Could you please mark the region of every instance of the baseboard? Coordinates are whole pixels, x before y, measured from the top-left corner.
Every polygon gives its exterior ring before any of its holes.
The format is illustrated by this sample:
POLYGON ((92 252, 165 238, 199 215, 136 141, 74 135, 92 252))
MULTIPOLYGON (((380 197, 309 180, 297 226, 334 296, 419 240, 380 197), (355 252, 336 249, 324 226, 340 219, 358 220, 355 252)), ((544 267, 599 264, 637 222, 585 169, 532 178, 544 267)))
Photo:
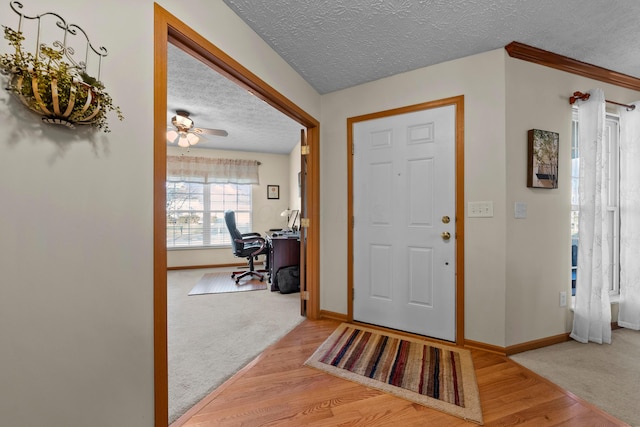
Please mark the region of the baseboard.
POLYGON ((465 340, 464 344, 464 348, 477 349, 505 356, 511 355, 548 346, 568 341, 570 339, 568 333, 558 335, 535 340, 523 343, 505 347, 496 346, 480 342, 469 340, 465 340))
MULTIPOLYGON (((569 340, 569 334, 567 333, 515 345, 506 347, 502 347, 480 342, 469 340, 464 340, 464 347, 470 349, 476 349, 504 356, 506 356, 555 344, 567 341, 569 340)), ((325 310, 320 310, 320 319, 326 319, 344 322, 348 321, 347 315, 340 313, 333 312, 325 310)))
POLYGON ((511 346, 506 347, 506 354, 511 355, 531 350, 565 342, 570 340, 569 333, 565 333, 554 336, 544 338, 523 343, 511 346))
POLYGON ((501 347, 480 342, 465 339, 463 347, 470 349, 476 349, 504 356, 506 356, 506 351, 504 347, 501 347))
MULTIPOLYGON (((182 266, 167 267, 167 271, 174 270, 182 270, 195 269, 214 268, 241 267, 247 267, 247 263, 231 263, 227 264, 204 265, 182 266)), ((256 261, 255 266, 263 263, 257 262, 256 261)))
MULTIPOLYGON (((495 352, 509 356, 515 354, 540 348, 565 342, 570 340, 570 332, 556 335, 506 347, 501 350, 503 351, 493 351, 495 352)), ((477 348, 489 351, 492 351, 485 348, 489 345, 482 343, 477 343, 473 342, 474 345, 468 345, 471 347, 477 348)), ((619 329, 620 327, 617 322, 612 322, 611 325, 612 330, 619 329)), ((470 341, 465 341, 465 348, 469 342, 470 341)), ((499 347, 495 347, 495 349, 500 349, 499 347)))
POLYGON ((611 329, 614 330, 622 328, 621 325, 620 327, 617 321, 611 323, 611 329))
POLYGON ((335 320, 343 322, 345 322, 348 320, 346 314, 338 313, 325 310, 320 310, 320 314, 319 319, 326 319, 335 320))

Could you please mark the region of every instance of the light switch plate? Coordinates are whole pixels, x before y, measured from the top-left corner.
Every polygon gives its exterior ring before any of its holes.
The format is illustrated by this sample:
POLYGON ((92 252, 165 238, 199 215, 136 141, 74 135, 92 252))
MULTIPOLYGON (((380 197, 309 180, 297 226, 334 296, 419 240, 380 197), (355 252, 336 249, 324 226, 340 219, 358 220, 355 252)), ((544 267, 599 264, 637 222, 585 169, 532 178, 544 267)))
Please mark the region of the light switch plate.
POLYGON ((525 219, 527 216, 527 204, 523 202, 515 202, 514 207, 514 215, 516 219, 525 219))
POLYGON ((493 217, 493 201, 477 201, 475 202, 468 202, 468 217, 493 217))

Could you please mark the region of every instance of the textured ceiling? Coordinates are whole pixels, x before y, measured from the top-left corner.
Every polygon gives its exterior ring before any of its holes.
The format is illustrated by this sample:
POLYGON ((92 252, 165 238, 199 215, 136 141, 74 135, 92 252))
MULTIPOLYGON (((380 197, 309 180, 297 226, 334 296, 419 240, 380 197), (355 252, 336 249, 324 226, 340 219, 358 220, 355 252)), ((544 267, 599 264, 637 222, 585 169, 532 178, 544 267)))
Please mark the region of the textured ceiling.
POLYGON ((288 154, 300 139, 301 125, 246 91, 233 82, 178 48, 169 43, 168 50, 167 81, 167 124, 171 127, 171 120, 177 110, 187 110, 196 127, 204 128, 223 129, 229 133, 227 137, 204 135, 195 148, 211 148, 227 150, 288 154))
POLYGON ((403 72, 503 47, 512 41, 516 41, 595 65, 640 78, 640 1, 636 0, 391 0, 298 0, 292 1, 254 0, 225 0, 223 1, 321 94, 327 93, 403 72))
MULTIPOLYGON (((640 0, 310 0, 223 0, 226 4, 321 94, 328 93, 403 72, 503 47, 515 41, 625 74, 640 78, 640 0)), ((196 146, 231 150, 288 153, 298 141, 300 125, 177 48, 169 46, 167 124, 177 109, 189 110, 197 127, 220 128, 229 131, 229 137, 210 136, 196 146)))

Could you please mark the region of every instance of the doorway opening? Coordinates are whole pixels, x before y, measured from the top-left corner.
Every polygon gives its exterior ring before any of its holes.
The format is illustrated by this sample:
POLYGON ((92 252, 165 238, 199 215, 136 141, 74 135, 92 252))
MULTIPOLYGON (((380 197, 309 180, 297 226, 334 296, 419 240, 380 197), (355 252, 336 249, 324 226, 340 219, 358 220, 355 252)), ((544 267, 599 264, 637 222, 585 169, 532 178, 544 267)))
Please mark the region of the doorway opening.
POLYGON ((169 42, 203 62, 299 123, 306 128, 305 154, 306 174, 306 195, 303 205, 305 225, 302 235, 305 272, 305 288, 301 290, 301 304, 308 319, 317 319, 319 315, 319 122, 296 105, 157 4, 154 7, 154 237, 154 371, 155 423, 156 427, 166 427, 168 423, 168 373, 167 350, 167 270, 166 229, 166 168, 167 152, 166 141, 167 79, 167 51, 169 42))

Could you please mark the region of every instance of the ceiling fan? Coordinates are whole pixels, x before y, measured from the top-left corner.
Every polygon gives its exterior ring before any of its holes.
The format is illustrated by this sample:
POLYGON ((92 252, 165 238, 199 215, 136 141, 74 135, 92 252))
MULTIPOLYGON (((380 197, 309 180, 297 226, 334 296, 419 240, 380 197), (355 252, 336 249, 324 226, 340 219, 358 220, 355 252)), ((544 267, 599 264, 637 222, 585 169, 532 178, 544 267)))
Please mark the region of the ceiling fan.
POLYGON ((196 144, 200 141, 200 136, 204 134, 222 136, 224 137, 228 135, 227 131, 220 129, 196 128, 192 119, 189 118, 190 113, 185 110, 176 110, 176 115, 172 118, 171 122, 175 129, 168 129, 166 136, 167 140, 171 143, 178 142, 178 146, 185 148, 196 144))

